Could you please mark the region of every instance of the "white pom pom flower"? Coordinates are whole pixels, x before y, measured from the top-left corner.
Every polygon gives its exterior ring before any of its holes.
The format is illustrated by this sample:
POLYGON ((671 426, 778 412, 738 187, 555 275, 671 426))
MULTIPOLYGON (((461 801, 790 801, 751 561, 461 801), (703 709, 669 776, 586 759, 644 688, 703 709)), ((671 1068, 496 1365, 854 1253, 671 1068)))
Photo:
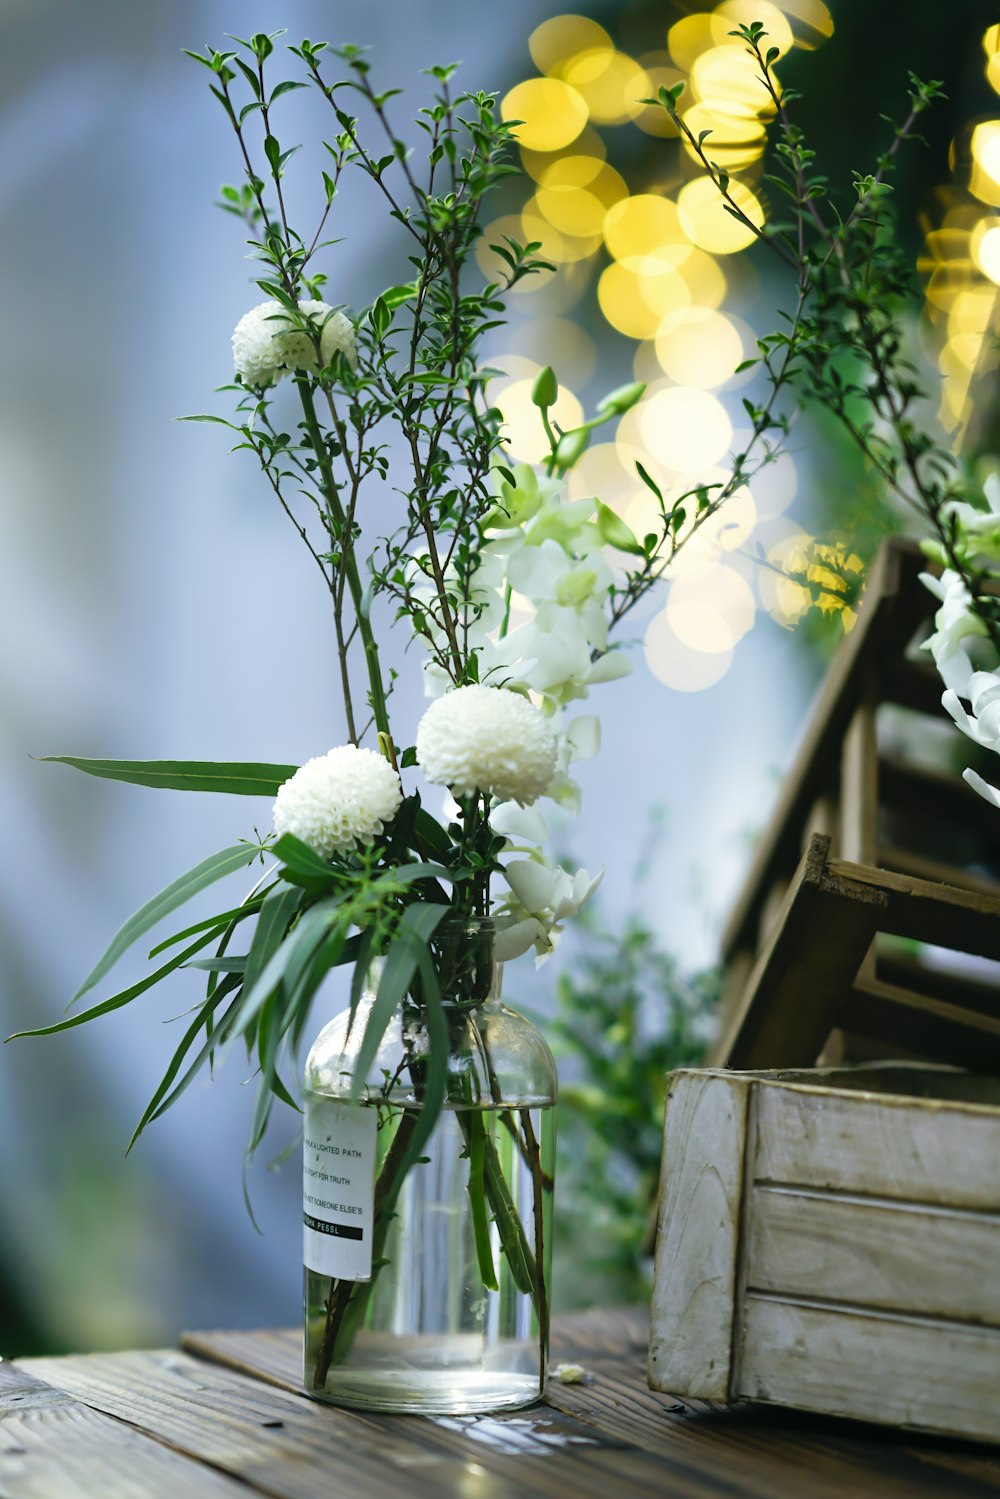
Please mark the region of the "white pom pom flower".
POLYGON ((360 844, 369 844, 395 814, 403 798, 399 775, 379 753, 345 744, 307 762, 280 787, 273 808, 274 828, 278 834, 291 833, 326 859, 338 854, 345 854, 360 844))
POLYGON ((520 695, 506 688, 472 685, 452 690, 431 704, 418 726, 416 749, 418 761, 430 782, 447 786, 458 799, 481 792, 528 806, 547 791, 557 767, 557 741, 543 715, 520 695))
MULTIPOLYGON (((234 367, 245 385, 257 389, 272 385, 290 371, 298 369, 315 370, 317 365, 314 341, 308 334, 293 327, 288 312, 276 301, 271 300, 258 305, 242 317, 232 335, 234 367)), ((352 368, 356 365, 356 344, 354 328, 345 314, 318 300, 302 300, 298 305, 319 333, 322 362, 325 366, 337 351, 343 352, 352 368)))

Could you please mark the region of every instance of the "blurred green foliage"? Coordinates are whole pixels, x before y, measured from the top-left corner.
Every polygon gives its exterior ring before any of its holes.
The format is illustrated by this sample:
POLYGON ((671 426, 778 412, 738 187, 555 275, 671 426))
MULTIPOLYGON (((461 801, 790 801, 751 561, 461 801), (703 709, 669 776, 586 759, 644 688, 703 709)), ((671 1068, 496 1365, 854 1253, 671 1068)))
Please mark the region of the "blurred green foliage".
POLYGON ((650 1284, 651 1228, 659 1180, 666 1074, 671 1069, 702 1062, 720 989, 715 970, 686 977, 647 924, 633 915, 618 932, 607 927, 599 910, 584 921, 571 969, 559 980, 556 1017, 549 1025, 560 1067, 558 1202, 555 1285, 558 1306, 608 1305, 647 1297, 650 1284))

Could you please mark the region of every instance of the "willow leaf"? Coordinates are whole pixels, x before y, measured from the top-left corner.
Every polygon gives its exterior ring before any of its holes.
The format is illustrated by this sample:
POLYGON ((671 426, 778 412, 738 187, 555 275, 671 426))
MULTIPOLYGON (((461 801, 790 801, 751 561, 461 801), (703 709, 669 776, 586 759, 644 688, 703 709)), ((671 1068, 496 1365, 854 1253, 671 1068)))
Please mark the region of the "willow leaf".
POLYGON ((183 950, 168 962, 141 981, 87 1010, 46 1027, 16 1033, 7 1039, 12 1040, 22 1037, 51 1035, 81 1025, 124 1006, 153 986, 168 974, 184 964, 187 960, 213 940, 214 934, 210 932, 183 950))
POLYGON ((282 784, 293 776, 298 768, 293 765, 251 762, 153 761, 128 761, 84 758, 73 756, 43 756, 37 758, 46 763, 64 763, 94 776, 154 788, 274 797, 282 784))
MULTIPOLYGON (((252 861, 259 853, 259 847, 241 843, 213 855, 176 880, 143 906, 120 929, 104 954, 71 1001, 70 1008, 106 975, 126 950, 164 917, 212 883, 252 861)), ((197 946, 205 946, 211 935, 197 946)))
POLYGON ((421 902, 408 907, 402 915, 398 929, 386 956, 375 999, 370 1009, 354 1072, 353 1089, 355 1097, 360 1097, 379 1046, 392 1015, 411 987, 420 962, 421 953, 427 951, 427 944, 439 924, 449 913, 451 907, 421 902))
POLYGON ((183 1037, 162 1079, 134 1130, 126 1154, 130 1152, 146 1125, 156 1114, 159 1105, 177 1074, 184 1059, 202 1028, 206 1028, 206 1036, 210 1040, 212 1032, 211 1022, 214 1011, 226 995, 239 986, 239 976, 234 976, 219 984, 210 1001, 198 1007, 198 1013, 183 1037))

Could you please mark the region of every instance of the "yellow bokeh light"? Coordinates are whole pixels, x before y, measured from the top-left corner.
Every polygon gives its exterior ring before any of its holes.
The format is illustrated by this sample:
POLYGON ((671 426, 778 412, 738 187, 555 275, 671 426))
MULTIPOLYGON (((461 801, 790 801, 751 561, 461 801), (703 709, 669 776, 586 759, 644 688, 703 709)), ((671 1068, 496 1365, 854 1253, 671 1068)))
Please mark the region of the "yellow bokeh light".
MULTIPOLYGON (((731 254, 744 249, 756 240, 754 230, 729 212, 716 185, 708 177, 700 177, 684 185, 678 196, 678 208, 681 224, 686 234, 698 247, 716 254, 731 254)), ((750 221, 759 228, 764 223, 764 214, 760 204, 752 192, 740 183, 731 180, 728 191, 734 202, 750 221)))
POLYGON ((777 46, 781 55, 786 54, 794 44, 792 28, 782 10, 770 0, 722 0, 713 13, 712 20, 713 36, 721 43, 736 40, 729 37, 729 33, 741 25, 750 25, 755 22, 763 23, 767 39, 763 44, 764 51, 777 46))
POLYGON ((983 48, 987 56, 985 71, 987 79, 995 91, 1000 92, 1000 24, 995 24, 986 29, 983 38, 983 48))
POLYGON ((732 438, 732 426, 726 410, 718 399, 706 391, 687 387, 673 387, 660 390, 647 398, 638 409, 642 436, 646 446, 659 462, 674 473, 698 475, 724 457, 732 438))
POLYGON ((654 616, 647 629, 644 641, 644 652, 647 665, 652 675, 665 685, 675 690, 693 692, 711 687, 725 676, 733 659, 732 649, 711 654, 694 649, 680 640, 673 628, 665 610, 654 616))
POLYGON ((609 210, 604 221, 604 237, 608 250, 615 259, 628 261, 633 257, 657 256, 676 269, 691 251, 681 227, 677 205, 668 198, 653 194, 636 194, 623 200, 609 210))
POLYGON ((550 223, 564 234, 591 238, 602 234, 607 210, 627 196, 628 188, 618 173, 603 162, 587 156, 568 156, 557 159, 542 176, 535 200, 538 209, 550 223))
POLYGON ((964 289, 955 296, 948 310, 947 330, 950 339, 962 333, 982 335, 989 329, 996 302, 996 294, 992 287, 981 285, 964 289))
POLYGON ((701 249, 693 248, 691 252, 680 264, 679 270, 689 289, 691 303, 711 309, 720 307, 726 295, 727 283, 725 275, 718 263, 711 255, 701 249))
POLYGON ((691 299, 688 285, 679 272, 655 257, 636 258, 628 266, 617 261, 605 269, 598 284, 598 297, 602 312, 612 326, 629 338, 642 339, 654 337, 664 317, 670 312, 689 304, 691 299))
POLYGON ((773 113, 774 106, 759 76, 755 60, 749 56, 741 43, 730 43, 712 47, 700 55, 691 67, 691 90, 697 100, 711 103, 721 108, 737 105, 757 115, 773 113))
MULTIPOLYGON (((736 102, 714 100, 692 103, 683 112, 684 123, 696 138, 706 130, 712 133, 702 141, 702 148, 710 161, 730 172, 748 167, 762 155, 766 144, 765 126, 755 111, 736 102)), ((699 159, 691 143, 685 138, 683 144, 685 152, 694 162, 699 159)))
MULTIPOLYGON (((671 65, 669 54, 648 54, 639 59, 646 73, 649 83, 648 98, 658 99, 660 87, 671 88, 684 81, 684 74, 671 65)), ((678 134, 678 129, 665 109, 658 103, 642 107, 635 119, 635 124, 647 134, 661 138, 675 138, 678 134)))
POLYGON ((633 58, 610 47, 597 47, 582 52, 568 61, 560 70, 561 77, 579 93, 595 123, 620 124, 636 118, 644 108, 639 100, 650 96, 650 81, 643 69, 633 58))
MULTIPOLYGON (((504 432, 507 448, 514 459, 534 464, 542 463, 551 451, 540 418, 540 414, 531 397, 534 378, 533 374, 526 378, 516 379, 508 383, 498 381, 490 387, 490 398, 503 414, 504 432)), ((550 419, 565 431, 575 427, 583 422, 583 412, 580 402, 570 390, 561 385, 556 403, 550 410, 550 419)))
POLYGON ((685 71, 689 71, 700 54, 715 45, 711 15, 704 12, 696 12, 679 20, 670 27, 667 37, 668 48, 674 63, 685 71))
POLYGON ((534 63, 543 74, 558 73, 563 63, 585 50, 612 46, 611 36, 599 23, 576 14, 566 14, 553 17, 539 25, 530 35, 529 48, 534 63))
POLYGON ((992 205, 1000 205, 1000 120, 993 119, 979 122, 973 129, 970 143, 972 166, 970 181, 970 191, 982 201, 992 205))
POLYGON ((752 627, 756 610, 753 592, 744 578, 732 567, 717 564, 699 578, 677 580, 671 587, 665 613, 678 639, 694 649, 712 654, 730 651, 752 627))
POLYGON ((521 160, 527 175, 540 182, 551 167, 566 155, 578 156, 597 161, 603 161, 607 154, 605 143, 599 133, 588 125, 569 145, 563 148, 561 153, 533 151, 522 146, 520 150, 521 160))
POLYGON ((720 313, 701 306, 680 309, 666 316, 657 333, 655 345, 657 359, 663 371, 680 385, 709 389, 722 385, 730 378, 744 357, 743 346, 739 331, 729 319, 720 313))
POLYGON ((553 226, 547 215, 542 212, 537 197, 532 197, 526 204, 521 216, 523 238, 532 241, 540 241, 542 246, 540 253, 541 257, 557 264, 569 264, 589 257, 601 245, 600 233, 591 236, 565 235, 553 226))
POLYGON ((568 84, 556 78, 536 78, 517 84, 502 100, 501 111, 503 120, 521 120, 513 133, 521 146, 536 151, 552 151, 562 149, 578 137, 586 124, 588 116, 587 106, 580 94, 568 84))
POLYGON ((786 18, 790 20, 796 46, 805 50, 813 50, 831 37, 834 31, 834 23, 830 12, 823 0, 781 0, 781 10, 786 18))
POLYGON ((1000 284, 1000 218, 984 218, 972 234, 970 247, 973 259, 983 274, 995 283, 1000 284))

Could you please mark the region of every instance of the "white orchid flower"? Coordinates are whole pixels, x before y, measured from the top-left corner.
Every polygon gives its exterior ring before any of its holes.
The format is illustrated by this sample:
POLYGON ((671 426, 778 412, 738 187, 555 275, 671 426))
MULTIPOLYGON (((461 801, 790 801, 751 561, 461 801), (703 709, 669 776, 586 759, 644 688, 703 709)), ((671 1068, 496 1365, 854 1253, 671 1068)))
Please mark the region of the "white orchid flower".
POLYGON ((946 570, 939 579, 927 573, 920 575, 921 581, 942 603, 935 616, 935 633, 924 642, 922 647, 932 654, 946 688, 963 697, 968 697, 973 667, 964 643, 969 637, 986 635, 985 625, 972 611, 970 594, 961 576, 952 570, 946 570))
POLYGON ((511 585, 541 609, 548 606, 576 613, 591 646, 601 650, 606 649, 609 623, 606 605, 614 575, 601 553, 593 553, 583 558, 572 558, 557 541, 547 538, 537 546, 526 546, 510 558, 507 573, 511 585))
POLYGON ((501 913, 507 913, 509 924, 503 929, 508 944, 523 942, 522 953, 534 942, 537 962, 541 962, 554 951, 562 934, 562 923, 577 914, 602 881, 603 869, 595 876, 582 868, 572 876, 563 869, 549 865, 540 855, 533 858, 515 860, 508 864, 504 872, 513 897, 501 905, 501 913))
MULTIPOLYGON (((969 698, 971 711, 965 710, 956 691, 948 690, 942 695, 942 704, 962 732, 982 746, 1000 754, 1000 673, 980 671, 971 673, 967 693, 963 694, 969 698)), ((989 783, 975 770, 966 767, 962 778, 982 797, 1000 809, 1000 790, 989 783)))

